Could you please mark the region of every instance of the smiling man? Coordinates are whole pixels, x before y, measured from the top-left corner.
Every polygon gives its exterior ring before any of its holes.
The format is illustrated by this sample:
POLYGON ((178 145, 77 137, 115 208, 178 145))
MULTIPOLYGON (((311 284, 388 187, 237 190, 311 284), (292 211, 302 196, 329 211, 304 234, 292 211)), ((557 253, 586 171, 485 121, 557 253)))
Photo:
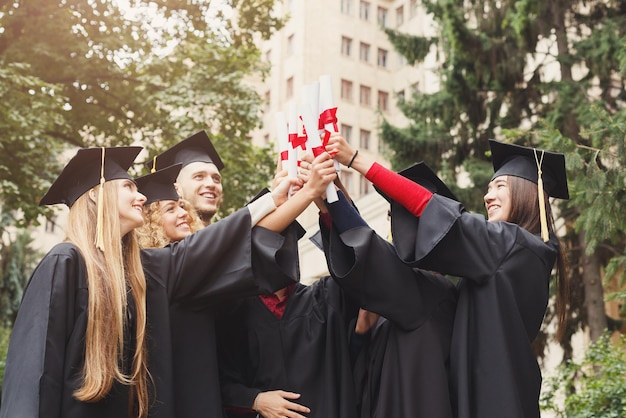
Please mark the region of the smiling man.
POLYGON ((223 163, 205 131, 201 131, 180 142, 156 157, 154 163, 154 169, 159 170, 172 165, 180 163, 182 167, 176 181, 176 185, 181 197, 189 202, 201 218, 204 225, 208 226, 218 210, 223 198, 222 177, 220 172, 224 167, 223 163))

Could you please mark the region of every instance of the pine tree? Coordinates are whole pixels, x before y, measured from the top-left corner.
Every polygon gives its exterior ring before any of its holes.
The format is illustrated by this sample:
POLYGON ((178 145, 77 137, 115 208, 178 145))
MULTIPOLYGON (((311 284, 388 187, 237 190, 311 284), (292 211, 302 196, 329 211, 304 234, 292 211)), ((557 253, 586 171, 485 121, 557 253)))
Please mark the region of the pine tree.
MULTIPOLYGON (((605 311, 602 275, 624 277, 624 250, 626 239, 622 209, 624 201, 624 113, 626 62, 626 1, 594 1, 582 3, 568 0, 473 1, 443 0, 422 2, 439 28, 437 37, 427 39, 386 30, 394 46, 411 62, 418 63, 434 46, 443 59, 440 74, 441 90, 433 94, 415 93, 413 97, 398 102, 410 122, 409 126, 397 127, 383 122, 382 136, 395 169, 400 169, 409 162, 423 160, 440 172, 446 181, 454 183, 460 172, 468 172, 472 186, 455 191, 470 210, 484 212, 482 196, 493 171, 489 160, 487 139, 493 138, 530 146, 536 146, 566 153, 571 201, 557 204, 564 223, 563 235, 574 285, 570 332, 561 343, 567 358, 571 356, 570 336, 578 329, 588 326, 593 340, 597 339, 606 327, 620 327, 619 318, 608 318, 605 311)), ((535 343, 538 354, 542 354, 548 337, 544 330, 535 343)), ((552 306, 547 316, 549 320, 554 311, 552 306)))

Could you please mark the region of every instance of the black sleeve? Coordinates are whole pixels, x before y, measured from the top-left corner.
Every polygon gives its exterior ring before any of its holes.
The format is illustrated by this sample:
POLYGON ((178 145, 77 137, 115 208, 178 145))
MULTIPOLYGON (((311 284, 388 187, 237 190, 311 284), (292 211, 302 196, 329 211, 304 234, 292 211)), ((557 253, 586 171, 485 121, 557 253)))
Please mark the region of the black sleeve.
POLYGON ((249 387, 249 376, 251 372, 249 349, 249 344, 247 336, 247 324, 245 320, 247 313, 249 297, 237 303, 233 309, 220 316, 217 322, 217 341, 219 365, 219 374, 223 405, 228 407, 251 408, 255 398, 262 390, 249 387))
POLYGON ((7 357, 3 384, 1 418, 26 417, 41 417, 60 418, 64 381, 64 360, 66 356, 66 341, 72 331, 73 321, 72 312, 82 259, 76 251, 63 252, 52 249, 55 253, 46 255, 32 274, 24 295, 11 336, 7 357))
POLYGON ((483 282, 494 275, 504 259, 513 248, 522 229, 517 225, 505 222, 488 222, 482 215, 470 214, 457 202, 435 194, 418 219, 396 204, 393 209, 392 228, 394 244, 401 259, 412 266, 465 278, 478 282, 483 282))
POLYGON ((250 217, 248 208, 244 208, 213 224, 212 224, 176 243, 169 245, 165 248, 142 250, 142 261, 145 272, 166 287, 172 300, 208 305, 218 300, 245 296, 279 289, 297 280, 297 260, 290 256, 294 245, 288 231, 285 236, 259 227, 251 229, 250 217), (276 269, 280 274, 264 274, 270 267, 276 269), (256 269, 256 265, 264 267, 256 269))
POLYGON ((427 320, 433 307, 440 299, 448 296, 454 290, 443 281, 424 280, 431 273, 415 270, 398 258, 393 246, 368 227, 356 227, 345 232, 340 236, 331 230, 327 256, 330 273, 340 284, 363 308, 376 313, 392 321, 402 329, 409 330, 419 327, 427 320))

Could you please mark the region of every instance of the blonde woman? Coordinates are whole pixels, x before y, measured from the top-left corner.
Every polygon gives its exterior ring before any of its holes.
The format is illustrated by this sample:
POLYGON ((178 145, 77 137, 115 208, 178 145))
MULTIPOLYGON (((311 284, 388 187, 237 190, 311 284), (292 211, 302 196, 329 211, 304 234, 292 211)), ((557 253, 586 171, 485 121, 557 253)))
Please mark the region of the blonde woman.
POLYGON ((182 166, 180 163, 135 179, 140 192, 145 195, 147 199, 144 205, 144 224, 137 229, 139 243, 142 248, 161 248, 171 243, 176 242, 204 227, 203 223, 189 202, 179 197, 174 185, 177 176, 182 166))
MULTIPOLYGON (((251 227, 285 201, 290 182, 284 182, 268 196, 176 244, 160 249, 140 251, 134 230, 143 224, 142 209, 145 199, 127 172, 141 148, 137 147, 80 149, 42 199, 41 204, 65 204, 70 207, 66 241, 57 245, 42 259, 28 283, 12 333, 7 358, 0 417, 92 418, 105 417, 175 417, 175 400, 172 378, 171 332, 168 311, 171 304, 184 300, 200 303, 204 295, 215 292, 222 282, 256 280, 252 271, 251 254, 262 261, 265 257, 274 261, 284 241, 267 239, 271 232, 264 228, 261 235, 254 233, 251 227)), ((294 279, 285 274, 259 278, 258 287, 282 288, 294 279)), ((296 266, 285 265, 285 272, 296 266)))

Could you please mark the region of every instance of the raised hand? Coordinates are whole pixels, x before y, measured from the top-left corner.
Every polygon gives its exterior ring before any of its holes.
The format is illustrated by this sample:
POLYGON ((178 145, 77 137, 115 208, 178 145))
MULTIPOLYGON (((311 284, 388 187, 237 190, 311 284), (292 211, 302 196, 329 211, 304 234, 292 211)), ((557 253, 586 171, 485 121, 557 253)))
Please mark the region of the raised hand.
POLYGON ((310 158, 305 159, 301 162, 299 177, 305 184, 302 190, 307 190, 312 193, 311 197, 314 198, 321 196, 325 191, 327 186, 336 179, 336 175, 333 160, 328 153, 322 153, 310 162, 310 158))
POLYGON ((299 179, 289 178, 286 175, 279 178, 275 177, 272 185, 272 189, 271 193, 274 200, 276 206, 280 206, 288 200, 289 194, 292 188, 300 187, 302 184, 302 180, 299 179))
POLYGON ((344 137, 340 133, 336 132, 332 133, 326 146, 326 150, 338 161, 343 165, 347 166, 354 155, 355 151, 348 143, 344 137))

